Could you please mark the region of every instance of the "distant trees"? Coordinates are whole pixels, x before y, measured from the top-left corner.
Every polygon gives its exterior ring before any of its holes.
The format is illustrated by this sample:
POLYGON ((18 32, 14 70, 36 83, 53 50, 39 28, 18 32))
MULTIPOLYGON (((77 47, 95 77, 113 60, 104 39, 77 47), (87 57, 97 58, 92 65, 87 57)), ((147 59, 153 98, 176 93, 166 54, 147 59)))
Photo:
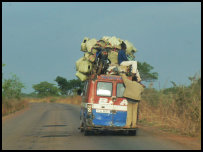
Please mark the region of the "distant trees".
POLYGON ((38 84, 33 85, 33 89, 34 89, 36 94, 40 97, 53 96, 58 96, 59 94, 59 89, 55 86, 54 86, 55 84, 48 83, 47 81, 44 81, 38 84))
POLYGON ((66 80, 67 79, 60 76, 57 76, 55 80, 57 82, 61 95, 68 95, 69 87, 70 89, 68 81, 66 80))
MULTIPOLYGON (((58 87, 55 86, 55 84, 50 83, 46 81, 44 81, 38 84, 36 84, 32 86, 35 91, 30 94, 30 96, 37 97, 56 96, 61 95, 65 96, 72 95, 76 94, 77 91, 81 89, 82 91, 84 84, 84 82, 83 82, 78 79, 67 80, 66 78, 59 76, 58 75, 54 81, 56 81, 58 85, 58 87)), ((3 79, 2 77, 2 94, 4 98, 19 98, 23 95, 22 94, 21 90, 26 87, 24 85, 14 73, 11 78, 7 79, 3 79)), ((138 62, 138 68, 142 81, 153 81, 157 79, 158 79, 158 73, 156 72, 151 72, 152 69, 153 71, 153 67, 145 62, 144 63, 138 62)), ((6 64, 2 64, 2 69, 5 65, 6 64)), ((2 74, 3 76, 3 71, 2 74)))
MULTIPOLYGON (((81 89, 82 91, 84 84, 84 82, 83 82, 78 79, 67 80, 66 78, 59 76, 58 75, 54 81, 56 81, 58 85, 58 87, 55 86, 55 84, 50 83, 46 81, 44 81, 38 84, 36 84, 32 86, 35 91, 31 93, 30 92, 30 96, 37 97, 56 96, 61 95, 65 96, 72 95, 76 94, 77 91, 81 89)), ((2 91, 3 97, 8 98, 20 98, 22 95, 21 89, 25 88, 24 84, 20 81, 18 77, 14 74, 11 78, 7 79, 3 79, 2 77, 2 91)), ((152 69, 153 71, 153 67, 145 62, 141 63, 142 62, 138 62, 138 68, 142 81, 153 81, 157 79, 158 79, 158 73, 156 72, 151 72, 152 69)), ((2 69, 5 65, 6 64, 2 64, 2 69)), ((3 76, 3 71, 2 74, 3 76)))
POLYGON ((82 89, 84 85, 84 82, 82 82, 78 79, 67 80, 67 79, 60 76, 57 76, 55 80, 58 84, 61 95, 69 95, 74 94, 76 93, 78 89, 82 89))
POLYGON ((41 82, 32 86, 35 91, 31 93, 28 95, 24 94, 24 96, 42 97, 51 96, 56 96, 60 95, 67 96, 76 94, 76 93, 78 90, 83 88, 84 84, 84 82, 82 82, 78 79, 67 80, 66 78, 59 76, 58 75, 54 81, 56 81, 58 85, 58 87, 53 84, 46 81, 41 82))
POLYGON ((151 82, 149 81, 154 81, 158 79, 158 73, 156 72, 152 72, 150 71, 154 69, 152 66, 145 62, 141 63, 143 62, 138 62, 138 68, 140 75, 140 76, 142 80, 142 81, 151 82))

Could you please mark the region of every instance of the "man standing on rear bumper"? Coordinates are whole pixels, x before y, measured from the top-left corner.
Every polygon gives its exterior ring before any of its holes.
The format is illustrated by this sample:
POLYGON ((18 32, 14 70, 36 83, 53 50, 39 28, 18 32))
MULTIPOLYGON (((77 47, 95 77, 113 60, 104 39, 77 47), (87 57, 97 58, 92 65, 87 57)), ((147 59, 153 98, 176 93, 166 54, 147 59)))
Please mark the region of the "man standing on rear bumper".
POLYGON ((127 98, 128 104, 127 108, 127 112, 126 127, 130 127, 135 128, 137 123, 138 110, 138 106, 139 102, 141 99, 141 94, 144 90, 143 86, 140 84, 138 82, 129 80, 125 74, 121 74, 122 78, 124 82, 125 88, 123 96, 127 98))

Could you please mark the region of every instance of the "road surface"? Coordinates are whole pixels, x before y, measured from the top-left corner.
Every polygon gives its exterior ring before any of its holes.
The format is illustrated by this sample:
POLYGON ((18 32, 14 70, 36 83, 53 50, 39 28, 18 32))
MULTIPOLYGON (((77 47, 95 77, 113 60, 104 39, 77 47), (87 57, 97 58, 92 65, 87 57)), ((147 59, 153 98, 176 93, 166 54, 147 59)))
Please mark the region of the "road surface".
POLYGON ((85 136, 78 130, 79 124, 80 107, 77 105, 62 104, 54 103, 31 103, 30 108, 21 114, 13 118, 6 120, 2 125, 2 150, 10 150, 14 149, 19 150, 81 150, 172 150, 176 149, 178 150, 191 149, 186 145, 182 145, 173 141, 146 132, 140 128, 138 131, 136 136, 123 136, 125 135, 111 133, 107 134, 101 134, 89 136, 85 136))

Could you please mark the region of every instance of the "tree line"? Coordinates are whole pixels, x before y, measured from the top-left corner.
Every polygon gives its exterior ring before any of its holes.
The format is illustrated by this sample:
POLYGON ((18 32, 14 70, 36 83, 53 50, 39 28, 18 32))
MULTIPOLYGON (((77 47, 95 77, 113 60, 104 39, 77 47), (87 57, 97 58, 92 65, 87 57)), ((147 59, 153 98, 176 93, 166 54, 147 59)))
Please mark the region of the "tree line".
MULTIPOLYGON (((55 80, 53 80, 57 82, 58 87, 53 84, 46 81, 41 82, 38 84, 33 85, 33 89, 36 90, 30 95, 42 97, 49 96, 60 96, 60 95, 64 96, 68 96, 76 94, 79 89, 83 90, 84 82, 82 82, 78 79, 67 80, 66 78, 59 76, 57 76, 55 80)), ((149 82, 150 81, 154 81, 158 79, 158 73, 156 72, 152 72, 153 68, 152 66, 145 62, 141 63, 142 62, 138 62, 138 69, 143 81, 149 82)))
POLYGON ((50 83, 46 81, 41 82, 32 86, 35 91, 30 95, 32 95, 41 97, 52 96, 68 96, 76 94, 78 89, 82 89, 84 84, 84 82, 82 82, 78 79, 67 80, 66 78, 59 76, 57 76, 55 80, 53 80, 57 82, 58 87, 55 86, 55 84, 50 83))
MULTIPOLYGON (((85 82, 82 82, 78 79, 67 80, 66 78, 59 76, 56 77, 54 81, 57 83, 57 87, 55 84, 47 82, 47 81, 40 82, 39 84, 33 84, 32 87, 34 90, 34 92, 28 94, 24 93, 22 93, 22 89, 26 87, 14 73, 11 78, 5 79, 2 78, 2 93, 4 98, 19 98, 22 96, 38 97, 55 96, 68 96, 76 94, 79 89, 83 89, 84 83, 85 82)), ((158 73, 156 72, 152 72, 153 68, 152 66, 145 62, 141 63, 142 62, 138 62, 138 69, 142 79, 142 81, 148 82, 150 81, 154 81, 158 79, 158 73)), ((6 66, 2 63, 2 67, 6 66)))

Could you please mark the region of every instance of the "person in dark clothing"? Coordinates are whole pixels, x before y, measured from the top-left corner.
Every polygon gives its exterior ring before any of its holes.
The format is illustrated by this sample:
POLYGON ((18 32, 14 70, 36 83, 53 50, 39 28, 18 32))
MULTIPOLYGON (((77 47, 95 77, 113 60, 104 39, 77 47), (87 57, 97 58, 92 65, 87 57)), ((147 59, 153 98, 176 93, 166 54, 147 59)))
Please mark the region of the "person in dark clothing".
POLYGON ((123 61, 128 61, 128 59, 126 55, 126 45, 123 41, 121 44, 121 49, 118 53, 118 62, 119 66, 123 61))
POLYGON ((137 67, 137 61, 128 61, 128 59, 126 55, 126 48, 127 48, 125 43, 122 41, 121 45, 121 49, 118 53, 118 61, 119 65, 127 66, 132 65, 132 72, 133 76, 136 76, 137 77, 137 81, 140 82, 141 80, 137 67))

